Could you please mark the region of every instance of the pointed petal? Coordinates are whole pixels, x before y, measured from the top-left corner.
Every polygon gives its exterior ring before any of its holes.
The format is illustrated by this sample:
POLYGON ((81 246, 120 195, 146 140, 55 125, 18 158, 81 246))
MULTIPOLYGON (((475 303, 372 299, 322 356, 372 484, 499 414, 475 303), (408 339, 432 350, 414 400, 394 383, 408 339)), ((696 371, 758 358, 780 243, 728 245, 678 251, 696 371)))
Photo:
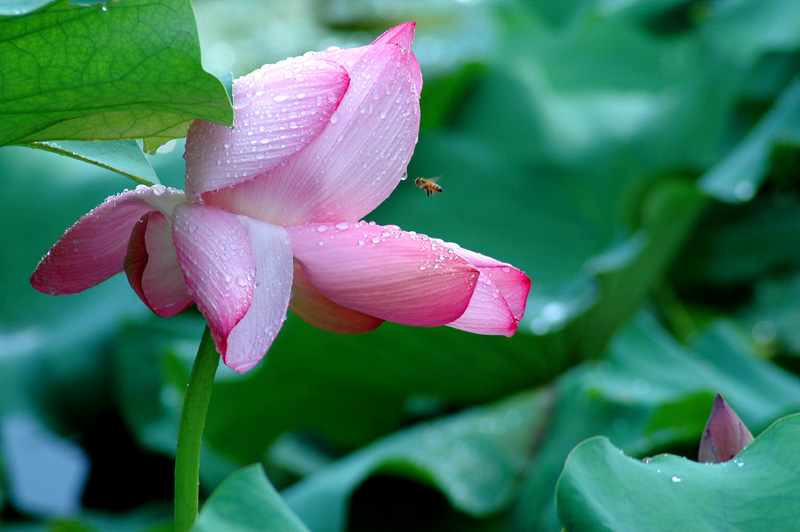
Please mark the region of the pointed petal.
POLYGON ((234 84, 235 125, 232 130, 224 126, 200 120, 195 121, 188 132, 185 153, 187 194, 196 198, 205 192, 232 186, 249 180, 276 166, 304 147, 321 133, 337 108, 349 85, 349 78, 344 68, 336 63, 322 59, 304 56, 265 66, 237 80, 234 84))
POLYGON ((421 71, 417 59, 411 50, 413 44, 416 22, 406 22, 388 30, 374 41, 372 44, 395 44, 399 45, 407 52, 413 80, 414 80, 417 95, 419 96, 422 88, 422 80, 421 71))
POLYGON ((510 337, 517 331, 517 320, 511 311, 505 299, 501 296, 500 292, 494 284, 483 275, 481 275, 467 309, 458 319, 448 324, 450 327, 474 333, 488 335, 504 335, 510 337))
POLYGON ((355 223, 340 222, 334 225, 312 224, 290 228, 293 252, 308 279, 327 297, 339 304, 382 319, 404 324, 422 326, 437 326, 452 322, 464 313, 475 288, 479 273, 464 260, 442 245, 424 236, 405 232, 394 226, 380 226, 363 222, 355 223))
POLYGON ((151 211, 141 218, 132 231, 124 264, 130 284, 142 301, 156 314, 163 317, 170 317, 188 308, 193 302, 187 291, 182 272, 178 264, 177 255, 172 239, 171 224, 164 215, 157 211, 151 211))
POLYGON ((368 332, 377 328, 384 320, 377 318, 340 305, 325 296, 308 280, 299 263, 294 262, 294 277, 292 289, 292 298, 288 309, 309 324, 319 329, 340 334, 359 334, 368 332))
POLYGON ((205 201, 254 218, 285 226, 292 226, 314 221, 356 220, 377 207, 396 187, 405 171, 415 146, 419 128, 419 103, 405 51, 396 44, 382 44, 349 50, 325 52, 314 55, 339 62, 346 68, 351 80, 350 87, 323 133, 301 151, 264 175, 233 188, 205 194, 205 201))
POLYGON ((221 354, 225 354, 228 335, 249 309, 253 300, 255 269, 253 256, 247 234, 237 216, 217 208, 185 203, 175 209, 172 230, 177 256, 189 293, 208 322, 212 335, 221 354))
POLYGON ((77 293, 96 285, 123 270, 130 235, 136 222, 149 211, 157 210, 170 217, 175 206, 186 199, 182 191, 158 185, 147 187, 142 185, 132 190, 108 198, 100 205, 77 221, 44 256, 31 277, 32 286, 41 292, 57 295, 77 293))
POLYGON ((246 315, 234 328, 228 337, 227 351, 224 355, 225 364, 240 373, 246 372, 258 363, 268 350, 285 321, 292 288, 292 258, 291 245, 286 229, 242 216, 238 218, 246 231, 253 253, 256 270, 255 287, 252 304, 246 315))
POLYGON ((487 256, 465 249, 454 243, 445 243, 448 247, 480 271, 482 276, 493 284, 501 297, 505 300, 517 322, 522 319, 531 285, 531 281, 525 273, 507 263, 502 262, 487 256))
POLYGON ((753 436, 735 412, 724 400, 721 395, 717 394, 710 416, 705 427, 699 448, 698 461, 702 463, 720 463, 730 460, 754 440, 753 436))

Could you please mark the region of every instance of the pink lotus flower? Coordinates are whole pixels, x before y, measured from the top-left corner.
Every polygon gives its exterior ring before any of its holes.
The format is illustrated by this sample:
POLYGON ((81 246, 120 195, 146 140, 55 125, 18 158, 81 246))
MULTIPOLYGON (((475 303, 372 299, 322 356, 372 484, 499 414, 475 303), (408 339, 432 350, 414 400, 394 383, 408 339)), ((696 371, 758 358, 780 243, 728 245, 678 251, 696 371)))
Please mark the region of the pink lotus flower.
POLYGON ((235 129, 197 120, 190 129, 186 145, 186 193, 159 185, 136 188, 108 199, 69 228, 42 260, 31 278, 35 289, 56 295, 80 292, 124 270, 133 289, 154 313, 169 317, 195 303, 206 319, 225 364, 240 373, 249 370, 264 356, 284 322, 288 308, 314 326, 340 333, 362 333, 373 329, 385 320, 416 326, 446 325, 483 334, 513 334, 523 313, 531 281, 521 272, 509 265, 450 244, 388 226, 356 222, 382 202, 399 183, 411 157, 419 130, 419 97, 422 81, 418 63, 411 50, 415 24, 405 23, 386 32, 369 46, 346 50, 330 49, 264 67, 234 82, 235 129))

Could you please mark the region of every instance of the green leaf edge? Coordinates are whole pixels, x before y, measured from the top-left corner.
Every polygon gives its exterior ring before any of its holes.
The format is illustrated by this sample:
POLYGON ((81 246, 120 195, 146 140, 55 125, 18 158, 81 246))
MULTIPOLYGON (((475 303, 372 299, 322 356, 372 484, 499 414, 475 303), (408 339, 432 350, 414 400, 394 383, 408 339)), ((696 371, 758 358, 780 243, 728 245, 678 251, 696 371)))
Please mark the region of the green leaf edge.
MULTIPOLYGON (((793 511, 778 516, 773 512, 764 512, 764 520, 742 522, 713 523, 703 519, 703 512, 691 506, 712 500, 717 501, 720 514, 735 517, 737 508, 758 507, 766 500, 774 499, 761 485, 756 489, 751 485, 743 489, 739 486, 738 497, 727 497, 725 492, 710 491, 708 499, 681 498, 679 494, 666 499, 655 499, 656 494, 645 489, 654 484, 650 477, 660 477, 666 485, 680 487, 696 481, 703 482, 711 469, 724 472, 725 485, 737 490, 737 483, 732 476, 742 471, 747 471, 765 462, 777 462, 786 470, 790 466, 773 451, 781 445, 781 440, 796 440, 800 435, 800 414, 793 414, 777 420, 732 460, 718 464, 699 463, 678 455, 664 454, 643 461, 626 455, 606 437, 598 436, 583 441, 570 452, 556 486, 556 508, 559 520, 566 530, 633 530, 623 525, 631 522, 630 516, 646 529, 647 519, 654 516, 641 503, 651 500, 662 506, 667 502, 681 507, 680 515, 675 514, 676 520, 666 523, 659 530, 703 531, 729 529, 741 531, 780 530, 795 529, 798 514, 793 511), (597 477, 598 464, 608 465, 604 469, 613 473, 603 477, 603 490, 598 498, 592 488, 598 482, 593 478, 574 478, 573 468, 582 466, 589 458, 591 465, 590 477, 597 477), (625 502, 626 512, 620 512, 603 504, 608 498, 607 493, 624 493, 629 497, 625 502), (614 484, 624 477, 623 473, 631 468, 641 469, 642 474, 634 478, 644 479, 635 486, 614 484)), ((800 474, 800 461, 796 461, 790 473, 793 480, 800 474)))
POLYGON ((117 172, 141 184, 151 186, 160 182, 156 173, 135 140, 114 140, 112 141, 48 141, 34 142, 24 145, 31 148, 43 150, 69 157, 117 172), (147 176, 130 172, 103 162, 86 154, 79 153, 78 149, 81 143, 103 143, 107 145, 114 144, 126 150, 128 154, 138 152, 141 157, 135 163, 143 165, 143 169, 150 169, 147 176))
POLYGON ((231 532, 255 532, 261 530, 279 530, 283 532, 311 532, 289 508, 268 480, 261 464, 254 464, 237 471, 222 483, 211 495, 202 508, 192 532, 215 532, 222 529, 231 532), (244 522, 248 518, 254 518, 254 521, 244 522))

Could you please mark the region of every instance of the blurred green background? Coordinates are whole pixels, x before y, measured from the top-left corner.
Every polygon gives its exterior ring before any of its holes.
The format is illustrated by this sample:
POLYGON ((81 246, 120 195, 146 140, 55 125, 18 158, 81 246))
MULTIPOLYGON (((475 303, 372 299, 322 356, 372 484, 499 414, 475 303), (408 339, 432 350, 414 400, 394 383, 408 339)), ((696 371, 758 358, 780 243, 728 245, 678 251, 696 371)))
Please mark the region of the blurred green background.
MULTIPOLYGON (((574 0, 562 2, 506 0, 194 1, 205 70, 241 76, 261 65, 312 50, 366 44, 395 23, 417 20, 414 49, 423 71, 422 128, 407 180, 368 219, 439 237, 524 269, 533 283, 525 317, 515 338, 480 337, 445 328, 419 329, 386 324, 370 334, 348 338, 318 331, 290 316, 266 360, 245 376, 220 368, 209 414, 202 476, 204 495, 241 466, 263 460, 273 483, 312 530, 561 530, 555 507, 555 484, 570 450, 584 439, 600 434, 632 456, 671 452, 692 459, 715 393, 721 392, 756 436, 778 417, 800 411, 800 150, 800 4, 795 0, 574 0), (429 199, 412 185, 414 176, 438 177, 444 193, 429 199)), ((82 214, 135 182, 118 174, 44 151, 5 146, 0 153, 5 222, 0 238, 0 417, 0 516, 9 530, 155 530, 169 520, 174 447, 181 396, 204 323, 195 310, 165 321, 149 314, 120 276, 79 295, 54 298, 32 290, 28 278, 45 250, 82 214)), ((171 142, 150 159, 162 183, 183 188, 182 144, 171 142)))

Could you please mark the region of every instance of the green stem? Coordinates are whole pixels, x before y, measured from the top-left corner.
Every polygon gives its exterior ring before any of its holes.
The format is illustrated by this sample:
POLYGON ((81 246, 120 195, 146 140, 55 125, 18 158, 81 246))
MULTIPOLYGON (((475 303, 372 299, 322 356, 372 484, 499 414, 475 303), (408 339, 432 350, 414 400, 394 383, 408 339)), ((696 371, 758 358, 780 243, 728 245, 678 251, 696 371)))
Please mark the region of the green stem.
POLYGON ((206 327, 194 363, 187 388, 182 411, 177 442, 174 497, 175 532, 188 532, 194 524, 198 513, 199 485, 199 465, 202 436, 214 378, 220 359, 208 327, 206 327))

